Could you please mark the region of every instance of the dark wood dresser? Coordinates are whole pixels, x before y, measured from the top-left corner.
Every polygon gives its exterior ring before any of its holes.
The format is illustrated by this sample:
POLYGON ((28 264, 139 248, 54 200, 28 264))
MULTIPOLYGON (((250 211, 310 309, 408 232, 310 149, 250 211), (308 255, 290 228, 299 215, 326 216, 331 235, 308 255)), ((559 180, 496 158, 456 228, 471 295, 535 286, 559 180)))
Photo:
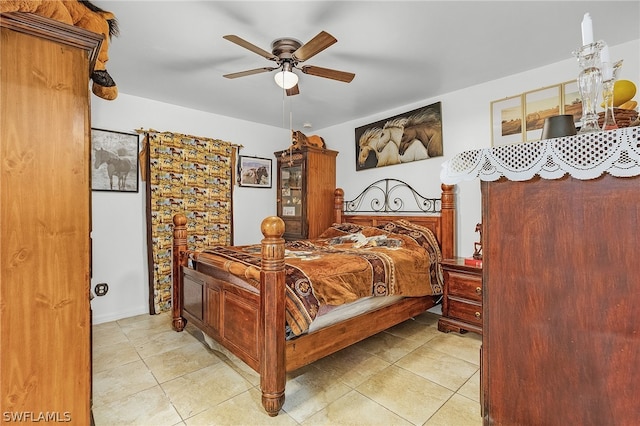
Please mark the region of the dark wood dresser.
POLYGON ((445 332, 453 331, 463 333, 471 331, 482 335, 482 267, 467 265, 464 258, 444 259, 442 263, 444 278, 444 287, 442 307, 442 316, 438 323, 438 330, 445 332))
MULTIPOLYGON (((640 243, 640 128, 636 127, 487 150, 466 154, 466 158, 482 180, 483 266, 483 334, 481 364, 481 396, 484 425, 640 425, 640 272, 638 250, 640 243)), ((454 158, 451 168, 463 163, 454 158)), ((457 183, 446 178, 443 183, 457 183)))

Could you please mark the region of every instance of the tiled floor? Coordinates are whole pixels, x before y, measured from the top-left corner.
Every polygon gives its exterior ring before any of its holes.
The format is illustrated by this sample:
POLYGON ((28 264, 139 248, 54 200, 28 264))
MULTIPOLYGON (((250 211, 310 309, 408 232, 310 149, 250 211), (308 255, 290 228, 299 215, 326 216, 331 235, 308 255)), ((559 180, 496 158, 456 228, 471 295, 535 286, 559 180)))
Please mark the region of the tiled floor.
POLYGON ((184 333, 172 331, 170 317, 166 314, 152 316, 143 315, 93 326, 93 412, 96 426, 135 425, 267 425, 271 424, 302 425, 481 425, 479 397, 479 352, 481 337, 474 334, 441 333, 437 331, 437 314, 426 313, 299 370, 287 377, 285 409, 276 417, 270 418, 264 412, 260 403, 259 376, 227 351, 217 345, 214 350, 207 346, 201 332, 189 325, 184 333))

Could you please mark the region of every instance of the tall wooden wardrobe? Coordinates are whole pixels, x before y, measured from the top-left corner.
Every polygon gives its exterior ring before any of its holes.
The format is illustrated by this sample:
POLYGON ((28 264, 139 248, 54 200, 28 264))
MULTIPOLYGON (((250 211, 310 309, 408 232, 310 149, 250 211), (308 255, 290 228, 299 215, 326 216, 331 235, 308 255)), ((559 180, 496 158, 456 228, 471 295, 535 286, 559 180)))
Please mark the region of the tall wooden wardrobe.
POLYGON ((336 188, 336 158, 339 152, 311 146, 304 146, 298 149, 274 152, 277 160, 277 214, 285 222, 285 231, 283 237, 287 240, 316 238, 334 222, 334 192, 336 188))
POLYGON ((4 421, 22 421, 63 422, 81 425, 90 425, 91 412, 90 227, 90 117, 89 76, 103 36, 30 14, 14 13, 0 16, 0 232, 0 412, 4 421))

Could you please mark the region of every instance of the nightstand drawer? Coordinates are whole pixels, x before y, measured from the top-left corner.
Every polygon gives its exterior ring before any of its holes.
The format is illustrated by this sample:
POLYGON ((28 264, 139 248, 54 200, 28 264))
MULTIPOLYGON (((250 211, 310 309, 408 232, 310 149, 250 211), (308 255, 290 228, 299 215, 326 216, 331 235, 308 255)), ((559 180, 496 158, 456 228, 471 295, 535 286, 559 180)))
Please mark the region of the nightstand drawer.
POLYGON ((447 271, 448 277, 447 283, 449 296, 457 296, 482 303, 482 277, 450 271, 447 271))
POLYGON ((482 305, 471 304, 463 301, 451 298, 448 301, 448 317, 452 318, 456 318, 466 322, 480 326, 482 326, 482 305))

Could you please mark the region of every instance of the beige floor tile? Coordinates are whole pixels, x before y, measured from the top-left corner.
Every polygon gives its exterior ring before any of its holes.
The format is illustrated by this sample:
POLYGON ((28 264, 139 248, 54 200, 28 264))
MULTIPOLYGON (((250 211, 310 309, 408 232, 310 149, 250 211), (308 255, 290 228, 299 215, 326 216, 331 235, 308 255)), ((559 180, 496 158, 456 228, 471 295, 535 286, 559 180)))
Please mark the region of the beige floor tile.
POLYGON ((396 365, 412 372, 454 391, 456 391, 480 368, 476 365, 431 348, 429 342, 409 354, 398 361, 396 365))
POLYGON ((319 361, 287 374, 285 407, 277 417, 271 418, 263 410, 259 388, 259 375, 218 343, 208 348, 202 333, 190 323, 182 334, 172 330, 170 314, 157 315, 143 315, 93 326, 94 413, 97 426, 125 424, 140 425, 212 425, 327 424, 336 425, 359 424, 419 424, 441 404, 440 408, 427 421, 426 425, 451 425, 460 426, 481 424, 479 412, 479 358, 480 336, 437 333, 438 314, 426 313, 319 361), (412 394, 423 402, 417 406, 394 397, 398 394, 412 394), (457 389, 459 393, 442 402, 457 389), (155 407, 149 412, 145 411, 147 406, 155 407))
POLYGON ((421 344, 423 344, 437 336, 440 332, 435 327, 431 327, 423 322, 420 322, 413 319, 410 319, 387 330, 386 332, 405 339, 415 340, 421 344))
POLYGON ((96 426, 136 425, 145 426, 149 425, 158 426, 170 426, 179 424, 182 420, 162 390, 158 385, 151 388, 101 406, 94 407, 93 413, 96 426))
POLYGON ((158 324, 166 323, 167 321, 171 322, 171 317, 170 313, 167 312, 153 315, 149 314, 142 314, 122 319, 116 321, 118 325, 124 329, 131 328, 154 328, 158 324))
POLYGON ((179 333, 171 330, 167 330, 155 333, 155 334, 149 338, 142 338, 145 340, 135 340, 130 338, 136 349, 143 359, 161 354, 192 343, 199 343, 192 335, 183 332, 179 333))
POLYGON ((358 348, 375 355, 391 363, 395 362, 421 345, 418 341, 406 339, 385 332, 381 332, 356 344, 358 348))
POLYGON ((233 369, 240 374, 254 386, 258 386, 260 382, 260 378, 259 374, 227 349, 214 340, 207 336, 201 331, 194 327, 189 332, 199 341, 201 341, 207 350, 218 357, 220 360, 228 365, 233 369))
POLYGON ((163 314, 153 315, 141 315, 117 321, 125 335, 134 343, 141 344, 149 340, 153 339, 156 334, 171 331, 180 334, 172 329, 171 318, 168 314, 164 313, 163 314))
POLYGON ((141 360, 107 370, 104 370, 93 374, 93 402, 94 406, 104 405, 158 385, 158 383, 145 364, 141 360))
POLYGON ((451 332, 449 333, 441 333, 429 342, 429 347, 436 350, 443 352, 479 366, 480 364, 480 349, 482 342, 482 337, 474 333, 459 334, 451 332))
POLYGON ((456 394, 431 418, 426 422, 424 426, 482 426, 482 421, 480 410, 480 406, 478 402, 468 399, 463 396, 456 394))
POLYGON ((94 332, 98 332, 111 330, 120 329, 120 327, 117 323, 116 321, 109 321, 111 322, 106 322, 98 324, 92 324, 92 331, 94 332))
POLYGON ((414 318, 415 321, 423 323, 431 327, 433 327, 437 328, 437 324, 439 320, 441 317, 441 315, 427 311, 421 314, 420 314, 415 317, 414 318))
POLYGON ((315 413, 324 408, 333 401, 352 390, 350 387, 341 382, 334 380, 319 370, 314 368, 310 368, 300 375, 286 382, 284 410, 293 418, 300 423, 315 413))
POLYGON ((356 387, 378 372, 388 367, 390 363, 355 346, 351 346, 340 351, 332 355, 319 360, 312 364, 326 375, 334 380, 339 380, 352 388, 356 387))
POLYGON ((98 346, 94 345, 92 348, 92 352, 93 372, 96 373, 130 363, 141 359, 133 345, 128 341, 108 346, 98 346))
POLYGON ((320 411, 307 419, 301 425, 363 425, 408 426, 413 425, 409 422, 356 391, 352 391, 336 400, 320 411))
POLYGON ((203 411, 250 389, 252 385, 225 363, 220 362, 216 364, 177 378, 162 384, 161 386, 183 419, 189 418, 203 411))
POLYGON ((468 398, 475 401, 480 402, 480 371, 478 370, 458 391, 459 394, 468 398))
POLYGON ((194 340, 193 342, 184 344, 175 348, 144 359, 145 363, 159 383, 163 383, 170 380, 220 362, 219 358, 212 354, 204 348, 201 343, 194 340))
POLYGON ((94 326, 92 330, 92 347, 97 348, 105 346, 110 346, 118 344, 128 344, 130 343, 127 337, 116 323, 106 323, 112 326, 107 326, 101 323, 98 327, 94 326))
POLYGON ((421 425, 429 418, 452 396, 454 392, 406 370, 395 366, 391 366, 378 373, 362 384, 356 390, 391 411, 416 425, 421 425))
POLYGON ((231 426, 246 425, 258 426, 263 425, 277 425, 290 426, 298 424, 286 412, 282 411, 275 417, 269 417, 261 405, 261 394, 257 389, 253 388, 221 403, 195 416, 185 420, 186 426, 196 426, 227 425, 231 426))

